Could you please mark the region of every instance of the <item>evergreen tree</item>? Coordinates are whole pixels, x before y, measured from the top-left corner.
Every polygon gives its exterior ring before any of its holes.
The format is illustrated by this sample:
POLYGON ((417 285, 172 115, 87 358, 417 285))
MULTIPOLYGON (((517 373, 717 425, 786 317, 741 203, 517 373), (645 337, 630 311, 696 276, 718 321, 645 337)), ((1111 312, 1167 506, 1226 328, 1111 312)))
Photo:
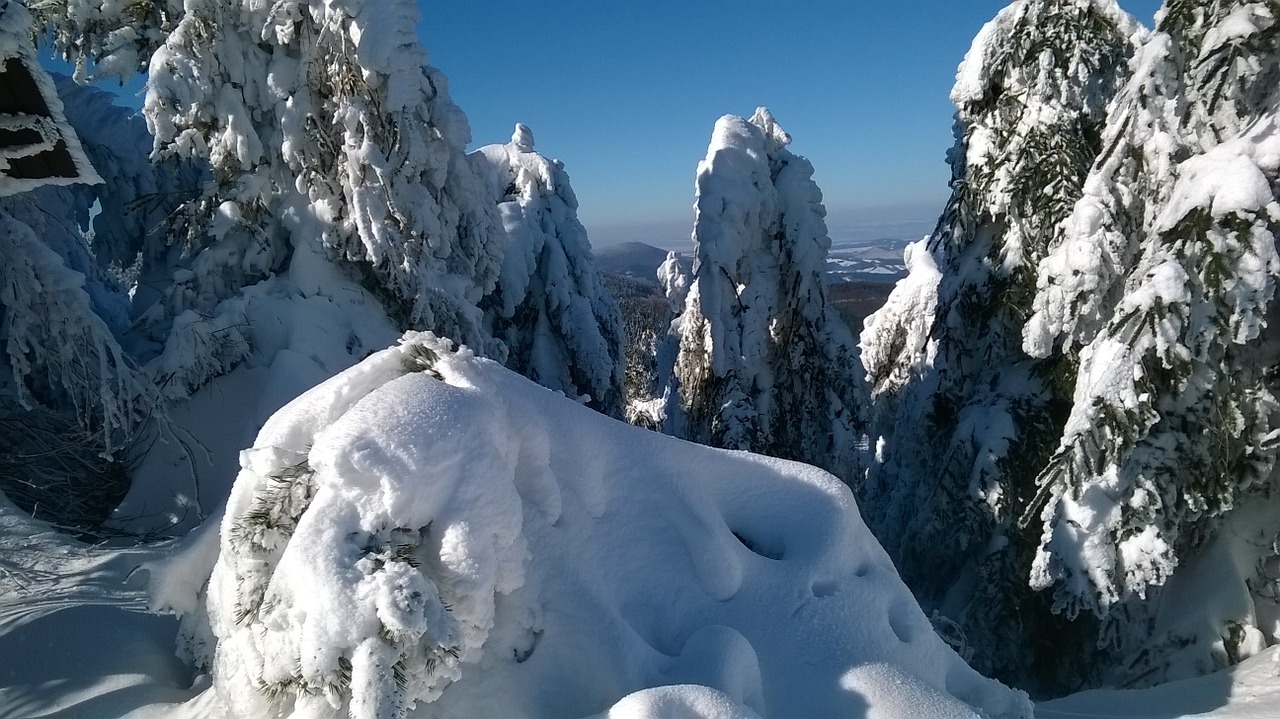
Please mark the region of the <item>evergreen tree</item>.
POLYGON ((622 328, 617 303, 606 290, 595 267, 586 231, 577 218, 577 201, 561 163, 535 153, 533 135, 527 126, 518 123, 509 144, 484 146, 469 156, 479 175, 487 181, 490 196, 497 206, 508 240, 498 285, 482 302, 492 334, 503 341, 508 349, 507 366, 543 385, 572 397, 589 396, 588 406, 620 419, 623 413, 622 328))
POLYGON ((379 299, 396 327, 426 327, 486 354, 501 355, 504 349, 485 332, 478 302, 495 284, 505 242, 493 206, 462 151, 470 135, 465 117, 449 98, 445 77, 426 65, 426 55, 415 34, 417 7, 406 0, 351 1, 335 3, 189 3, 179 23, 152 56, 145 112, 159 154, 207 158, 213 175, 204 194, 188 206, 186 244, 192 256, 190 271, 177 275, 153 323, 170 326, 168 345, 156 365, 179 395, 229 368, 250 352, 245 288, 285 274, 301 295, 322 292, 315 273, 292 269, 335 261, 379 299))
POLYGON ((31 0, 28 4, 35 19, 36 27, 44 31, 65 60, 74 64, 76 82, 83 83, 96 79, 118 78, 122 83, 138 73, 146 72, 153 53, 162 46, 185 12, 185 4, 180 0, 132 0, 128 2, 112 2, 105 0, 31 0))
POLYGON ((956 106, 956 145, 950 154, 952 195, 932 237, 907 249, 910 276, 896 288, 886 306, 869 319, 861 338, 874 404, 877 453, 860 500, 865 516, 921 602, 959 625, 977 669, 1027 687, 1040 670, 1053 672, 1054 658, 1043 668, 1032 638, 1063 630, 1025 583, 1036 537, 1019 534, 1016 522, 1035 492, 1035 479, 1061 429, 1067 401, 1061 379, 1073 370, 1059 355, 1030 358, 1022 350, 1022 331, 1036 289, 1036 266, 1062 242, 1062 221, 1070 214, 1097 153, 1108 104, 1125 79, 1140 27, 1111 0, 1018 0, 982 29, 958 72, 952 99, 956 106))
POLYGON ((0 0, 0 65, 29 74, 39 101, 19 96, 14 104, 31 109, 4 114, 9 137, 0 155, 0 365, 0 490, 22 508, 71 531, 95 531, 121 496, 123 461, 149 421, 160 412, 154 387, 120 343, 130 323, 129 296, 118 278, 101 266, 95 254, 99 244, 106 244, 121 220, 121 176, 145 186, 147 178, 131 176, 133 157, 125 146, 116 155, 104 152, 104 145, 129 134, 119 131, 121 112, 103 114, 90 123, 77 112, 66 112, 52 79, 39 67, 31 41, 32 17, 18 1, 0 0), (44 177, 19 163, 48 152, 63 152, 75 170, 44 177), (98 200, 101 207, 91 227, 103 230, 100 237, 90 229, 90 208, 98 200), (90 164, 90 157, 103 168, 101 174, 90 164))
POLYGON ((635 425, 682 437, 684 432, 678 380, 675 375, 675 367, 679 354, 683 326, 682 319, 690 287, 693 280, 686 266, 686 259, 677 252, 671 250, 655 274, 665 299, 662 318, 649 343, 648 364, 652 371, 652 390, 646 394, 629 398, 627 421, 635 425))
POLYGON ((698 165, 694 273, 682 316, 671 326, 679 335, 679 351, 672 378, 679 400, 679 416, 667 415, 668 431, 711 446, 754 451, 822 466, 848 481, 854 481, 859 424, 855 403, 859 366, 850 332, 826 301, 825 264, 829 243, 819 187, 812 181, 813 166, 787 149, 790 138, 763 107, 750 120, 726 115, 717 122, 706 158, 698 165))
MULTIPOLYGON (((1022 521, 1040 534, 1030 585, 1052 593, 1055 608, 1069 616, 1088 612, 1103 621, 1105 646, 1121 653, 1137 680, 1160 681, 1174 660, 1208 670, 1257 651, 1263 642, 1252 601, 1211 619, 1218 625, 1196 637, 1170 630, 1159 589, 1210 550, 1226 524, 1253 511, 1274 491, 1277 407, 1271 379, 1277 359, 1267 316, 1280 266, 1274 242, 1280 218, 1275 189, 1280 178, 1280 81, 1280 2, 1172 1, 1160 13, 1156 34, 1135 59, 1136 72, 1110 116, 1103 150, 1066 227, 1067 238, 1041 265, 1033 309, 1024 334, 1026 352, 1039 358, 1062 352, 1078 364, 1072 406, 1056 450, 1037 481, 1038 492, 1022 521)), ((1267 543, 1236 589, 1224 585, 1214 590, 1273 605, 1277 586, 1262 567, 1275 553, 1274 543, 1267 543)))

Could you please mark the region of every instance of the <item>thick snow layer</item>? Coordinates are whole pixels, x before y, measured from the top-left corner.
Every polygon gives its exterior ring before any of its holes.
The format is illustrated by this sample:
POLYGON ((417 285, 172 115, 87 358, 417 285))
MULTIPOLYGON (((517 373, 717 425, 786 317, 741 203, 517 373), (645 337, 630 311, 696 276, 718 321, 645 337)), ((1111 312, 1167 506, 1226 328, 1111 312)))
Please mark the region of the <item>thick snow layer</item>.
MULTIPOLYGON (((408 667, 434 651, 434 673, 409 673, 407 699, 429 700, 432 717, 544 716, 670 717, 817 716, 1031 716, 1026 698, 976 674, 939 639, 861 520, 847 487, 823 471, 796 463, 699 446, 612 421, 501 367, 425 334, 414 334, 303 395, 272 417, 248 452, 222 524, 221 553, 207 592, 213 632, 219 637, 212 692, 187 710, 224 703, 251 717, 269 711, 257 682, 284 686, 286 715, 319 717, 371 710, 393 692, 386 669, 398 654, 408 667), (264 508, 286 518, 247 540, 264 508), (300 683, 327 689, 293 704, 289 688, 300 683)), ((175 577, 198 573, 181 554, 159 581, 174 604, 175 577)))
POLYGON ((1211 675, 1177 681, 1142 690, 1097 690, 1084 692, 1038 705, 1035 712, 1038 719, 1100 719, 1142 716, 1146 719, 1169 719, 1198 717, 1205 719, 1273 719, 1280 714, 1280 653, 1280 647, 1273 647, 1237 666, 1211 675))

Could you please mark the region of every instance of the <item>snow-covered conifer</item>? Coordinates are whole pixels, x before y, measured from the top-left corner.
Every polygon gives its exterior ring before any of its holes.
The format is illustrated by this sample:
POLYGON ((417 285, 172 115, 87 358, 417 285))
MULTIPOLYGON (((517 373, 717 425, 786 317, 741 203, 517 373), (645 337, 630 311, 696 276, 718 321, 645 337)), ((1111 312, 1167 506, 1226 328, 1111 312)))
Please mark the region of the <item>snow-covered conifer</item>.
MULTIPOLYGON (((1062 352, 1078 364, 1073 400, 1058 447, 1038 479, 1038 493, 1023 519, 1041 536, 1030 579, 1033 587, 1051 592, 1057 609, 1071 616, 1090 612, 1104 622, 1106 644, 1132 653, 1130 666, 1145 682, 1162 679, 1171 650, 1201 654, 1200 672, 1247 655, 1261 646, 1252 602, 1236 603, 1206 636, 1167 634, 1144 647, 1162 586, 1208 549, 1224 524, 1274 491, 1277 407, 1270 379, 1277 357, 1262 354, 1262 339, 1278 331, 1266 322, 1280 268, 1275 246, 1280 210, 1274 189, 1280 179, 1280 2, 1174 2, 1162 9, 1155 34, 1135 60, 1135 74, 1111 113, 1101 155, 1066 226, 1066 240, 1041 264, 1032 315, 1024 331, 1025 350, 1038 358, 1062 352)), ((1261 569, 1269 548, 1241 580, 1240 594, 1275 593, 1275 584, 1261 569)))
POLYGON ((680 318, 684 310, 692 278, 686 267, 687 261, 680 253, 671 250, 655 274, 665 298, 661 318, 656 323, 656 327, 646 326, 635 329, 643 334, 646 382, 640 383, 646 391, 628 397, 626 421, 639 426, 682 437, 679 385, 674 371, 679 352, 681 332, 680 318))
POLYGON ((496 283, 504 242, 495 209, 462 152, 470 133, 465 116, 449 97, 445 77, 430 66, 415 33, 418 11, 408 0, 353 0, 334 3, 189 3, 178 25, 152 57, 145 112, 159 154, 207 158, 213 175, 205 194, 190 206, 187 243, 194 255, 188 273, 177 277, 153 323, 176 323, 162 363, 179 375, 173 383, 193 388, 249 352, 247 341, 227 340, 227 329, 243 326, 242 289, 282 272, 301 257, 338 261, 380 300, 397 326, 429 328, 489 355, 503 350, 485 331, 478 302, 496 283), (184 345, 190 347, 222 346, 224 358, 199 371, 191 370, 184 345))
POLYGON ((67 119, 51 78, 38 67, 30 41, 31 17, 21 3, 5 0, 0 3, 0 59, 22 61, 47 105, 49 127, 42 131, 47 145, 52 132, 83 170, 74 178, 26 179, 0 184, 0 291, 0 342, 4 343, 5 359, 0 365, 0 405, 4 410, 44 408, 53 412, 67 412, 103 453, 110 455, 129 442, 155 409, 153 391, 118 343, 116 333, 129 324, 125 298, 99 270, 83 236, 95 190, 88 185, 102 182, 87 160, 78 136, 67 119))
POLYGON ((1142 30, 1111 0, 1018 0, 983 28, 959 69, 952 99, 956 106, 956 146, 950 153, 952 195, 932 237, 907 249, 908 278, 898 285, 884 308, 868 319, 861 341, 876 410, 877 461, 872 464, 862 497, 863 512, 921 601, 960 624, 977 667, 1007 679, 1025 680, 1032 667, 1026 633, 1044 631, 1045 609, 1025 584, 1034 538, 1018 537, 1015 523, 1035 491, 1035 479, 1060 431, 1065 397, 1058 377, 1071 371, 1057 356, 1034 360, 1022 351, 1022 329, 1036 289, 1036 265, 1062 242, 1061 222, 1070 214, 1100 146, 1107 105, 1127 77, 1127 64, 1142 30))
POLYGON ((180 0, 134 0, 130 2, 113 2, 102 0, 29 0, 28 5, 39 27, 47 31, 53 45, 67 61, 75 65, 77 82, 114 77, 125 80, 140 72, 145 72, 152 54, 175 28, 184 11, 184 3, 180 0))
POLYGON ((622 327, 617 303, 605 289, 595 267, 586 230, 577 219, 577 201, 562 163, 535 152, 532 131, 518 123, 509 144, 485 146, 468 155, 499 211, 508 242, 498 283, 483 302, 492 334, 507 345, 507 366, 543 385, 572 397, 589 395, 588 405, 608 415, 623 416, 622 327))
POLYGON ((860 368, 850 331, 826 302, 825 261, 830 244, 820 190, 812 179, 813 165, 786 149, 791 140, 765 108, 759 108, 750 120, 728 115, 718 119, 706 158, 698 165, 694 240, 696 247, 694 274, 681 317, 673 325, 681 340, 673 378, 678 385, 680 417, 668 417, 682 437, 715 446, 748 450, 809 462, 853 482, 859 427, 855 397, 860 368))

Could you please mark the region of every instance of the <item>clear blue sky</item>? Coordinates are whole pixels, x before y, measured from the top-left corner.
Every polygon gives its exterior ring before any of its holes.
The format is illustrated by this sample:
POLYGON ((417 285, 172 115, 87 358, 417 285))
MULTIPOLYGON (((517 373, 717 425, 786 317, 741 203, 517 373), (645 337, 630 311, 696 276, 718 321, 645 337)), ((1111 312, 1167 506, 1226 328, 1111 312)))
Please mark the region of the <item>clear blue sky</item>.
MULTIPOLYGON (((540 152, 564 160, 580 202, 579 213, 596 245, 634 239, 672 248, 686 243, 691 229, 694 175, 717 117, 727 113, 748 115, 765 104, 793 137, 792 150, 811 159, 828 208, 832 237, 915 237, 928 231, 948 195, 945 151, 953 144, 950 92, 956 68, 980 27, 1008 3, 1002 0, 421 0, 420 33, 432 63, 448 76, 453 97, 470 119, 474 147, 508 140, 515 122, 531 126, 540 152)), ((1160 0, 1118 0, 1125 9, 1149 26, 1160 0)), ((142 86, 138 80, 122 91, 129 98, 142 86)), ((70 69, 51 59, 47 66, 66 73, 70 69)))
MULTIPOLYGON (((745 0, 617 0, 423 0, 420 32, 433 64, 449 76, 452 96, 470 118, 474 146, 507 141, 515 121, 531 126, 540 152, 564 160, 580 202, 580 215, 597 245, 627 239, 646 239, 661 246, 682 242, 691 230, 694 175, 717 117, 727 113, 747 115, 765 104, 793 137, 792 149, 812 160, 834 224, 850 217, 857 222, 894 215, 932 220, 948 195, 945 152, 952 143, 950 91, 956 68, 980 27, 1008 3, 1003 0, 797 0, 788 2, 745 0)), ((1159 0, 1119 0, 1141 22, 1150 26, 1159 0)))

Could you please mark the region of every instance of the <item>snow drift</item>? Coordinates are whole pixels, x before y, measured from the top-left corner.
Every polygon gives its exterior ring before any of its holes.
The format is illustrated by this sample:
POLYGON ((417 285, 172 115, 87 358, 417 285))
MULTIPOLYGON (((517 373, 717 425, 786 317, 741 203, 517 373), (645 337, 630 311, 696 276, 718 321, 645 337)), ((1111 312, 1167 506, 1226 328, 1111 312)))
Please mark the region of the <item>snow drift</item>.
MULTIPOLYGON (((430 701, 431 716, 751 716, 1032 716, 1027 698, 975 673, 939 639, 860 518, 849 490, 834 477, 806 465, 744 453, 711 449, 620 424, 428 333, 414 333, 303 395, 272 416, 247 452, 221 526, 217 564, 202 594, 209 614, 213 689, 193 701, 206 712, 212 701, 241 716, 399 716, 430 701)), ((200 559, 182 555, 152 581, 174 607, 200 559)))

